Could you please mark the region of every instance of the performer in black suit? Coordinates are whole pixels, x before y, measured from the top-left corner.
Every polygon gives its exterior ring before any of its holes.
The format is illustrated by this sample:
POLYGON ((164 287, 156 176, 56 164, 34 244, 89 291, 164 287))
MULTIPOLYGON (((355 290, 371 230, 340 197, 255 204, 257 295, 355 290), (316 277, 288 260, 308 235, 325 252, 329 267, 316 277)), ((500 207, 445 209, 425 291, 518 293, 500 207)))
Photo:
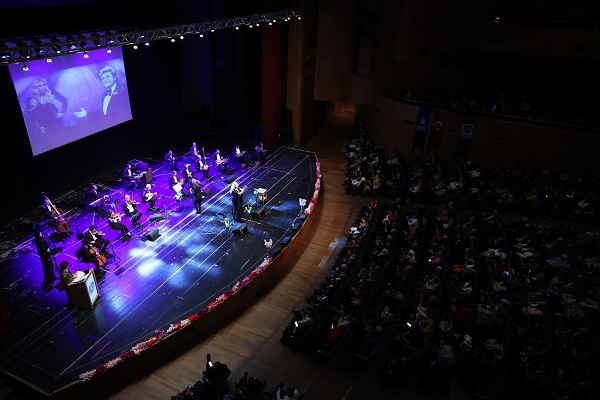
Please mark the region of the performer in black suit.
POLYGON ((266 157, 266 151, 264 148, 263 143, 259 142, 255 147, 255 150, 258 163, 263 163, 266 157))
POLYGON ((158 212, 159 211, 156 206, 156 202, 158 198, 158 196, 157 192, 153 192, 152 189, 152 185, 149 183, 146 185, 141 197, 142 197, 142 202, 144 203, 148 203, 149 205, 149 210, 154 212, 158 212))
POLYGON ((92 184, 90 189, 87 194, 87 198, 90 203, 101 198, 101 197, 98 193, 98 189, 96 184, 92 184))
POLYGON ((91 245, 99 249, 100 253, 107 253, 107 248, 110 242, 110 240, 104 238, 105 234, 100 231, 98 231, 94 225, 90 225, 88 230, 85 231, 83 240, 84 244, 91 245))
POLYGON ((196 143, 194 142, 191 147, 190 150, 190 155, 195 158, 195 156, 196 158, 199 154, 196 143))
POLYGON ((205 180, 209 178, 209 167, 207 162, 203 159, 202 155, 198 155, 195 160, 196 169, 203 174, 205 180))
POLYGON ((169 150, 168 153, 166 153, 164 158, 168 165, 169 165, 170 169, 177 169, 176 164, 176 158, 172 150, 169 150))
POLYGON ((201 213, 202 204, 202 200, 205 195, 205 193, 201 191, 201 186, 200 182, 196 179, 192 179, 190 189, 190 193, 193 197, 194 201, 194 205, 197 215, 201 213))
POLYGON ((111 229, 121 231, 121 237, 131 237, 129 230, 126 225, 121 222, 121 218, 123 214, 119 214, 113 211, 114 210, 109 210, 107 215, 108 223, 111 229))
POLYGON ((213 153, 213 158, 217 166, 218 170, 222 169, 227 172, 227 158, 221 156, 220 151, 219 149, 216 149, 214 155, 213 153))
POLYGON ((241 221, 243 213, 243 199, 242 195, 245 189, 240 187, 236 179, 231 184, 230 188, 230 192, 232 195, 232 209, 233 219, 236 221, 241 221))
POLYGON ((49 273, 53 273, 54 269, 54 264, 52 260, 51 253, 48 242, 44 237, 42 231, 35 232, 34 240, 38 253, 41 259, 43 268, 44 268, 44 272, 49 273))
POLYGON ((186 164, 185 167, 184 172, 183 170, 184 183, 189 184, 191 184, 192 179, 195 179, 192 169, 190 164, 186 164))
POLYGON ((125 195, 125 202, 121 206, 124 213, 130 219, 133 226, 140 226, 139 221, 143 214, 135 208, 138 202, 131 199, 130 195, 125 195))

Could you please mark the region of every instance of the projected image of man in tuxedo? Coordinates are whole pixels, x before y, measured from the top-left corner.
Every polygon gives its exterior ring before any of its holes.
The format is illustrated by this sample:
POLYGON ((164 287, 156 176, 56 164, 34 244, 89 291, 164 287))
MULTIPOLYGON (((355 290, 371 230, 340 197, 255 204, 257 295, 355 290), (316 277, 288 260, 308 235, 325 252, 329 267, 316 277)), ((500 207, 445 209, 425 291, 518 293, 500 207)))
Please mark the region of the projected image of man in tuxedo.
MULTIPOLYGON (((124 84, 119 81, 117 70, 108 64, 99 70, 98 75, 104 88, 104 90, 100 98, 100 113, 101 117, 112 117, 116 115, 119 115, 129 110, 129 100, 127 88, 124 84)), ((79 118, 91 117, 85 108, 81 108, 80 111, 75 112, 75 115, 79 118)))
POLYGON ((105 116, 110 116, 111 114, 118 113, 128 105, 128 97, 126 87, 117 81, 117 72, 112 66, 105 66, 98 72, 103 85, 106 89, 102 102, 102 111, 105 116))

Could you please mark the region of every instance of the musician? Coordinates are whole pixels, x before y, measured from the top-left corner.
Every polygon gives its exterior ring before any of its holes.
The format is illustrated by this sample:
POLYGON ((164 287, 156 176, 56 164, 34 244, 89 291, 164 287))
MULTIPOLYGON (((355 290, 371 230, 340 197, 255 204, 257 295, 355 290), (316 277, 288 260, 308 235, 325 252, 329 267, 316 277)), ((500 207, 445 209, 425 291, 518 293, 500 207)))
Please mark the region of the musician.
POLYGON ((168 183, 170 188, 176 192, 181 191, 183 184, 183 179, 178 178, 178 172, 175 170, 173 170, 171 175, 169 178, 168 183), (177 185, 179 185, 182 187, 177 187, 177 185))
POLYGON ((232 209, 233 219, 236 221, 241 221, 243 213, 243 199, 242 194, 244 193, 244 189, 240 187, 236 179, 231 183, 230 189, 230 193, 232 194, 232 209))
POLYGON ((266 155, 266 150, 265 150, 262 142, 259 142, 255 147, 255 149, 257 160, 259 163, 263 163, 265 159, 266 155))
POLYGON ((194 205, 197 215, 201 213, 202 204, 202 200, 205 195, 206 194, 202 192, 200 182, 196 179, 192 179, 191 183, 190 192, 194 200, 194 205))
POLYGON ((169 150, 168 153, 166 153, 164 158, 168 165, 169 165, 170 169, 177 169, 176 164, 176 158, 172 150, 169 150))
POLYGON ((114 230, 121 230, 121 237, 132 237, 127 226, 121 222, 121 218, 124 214, 119 214, 114 211, 110 209, 107 215, 108 223, 109 227, 114 230))
POLYGON ((186 164, 184 169, 183 174, 184 183, 189 184, 191 184, 192 179, 195 179, 192 169, 190 164, 186 164))
POLYGON ((101 262, 103 266, 106 262, 105 256, 98 252, 94 246, 90 244, 84 239, 81 246, 77 251, 78 258, 80 258, 82 262, 94 264, 96 271, 100 271, 101 262))
POLYGON ((196 143, 194 142, 191 147, 190 150, 190 155, 196 158, 199 154, 196 143))
POLYGON ((239 145, 239 144, 236 143, 232 150, 232 153, 236 159, 240 164, 243 164, 244 162, 244 156, 246 152, 241 149, 239 145))
POLYGON ((107 248, 110 242, 110 240, 104 238, 105 234, 98 230, 96 228, 94 225, 90 225, 87 231, 85 231, 83 240, 85 244, 91 245, 94 247, 98 248, 101 254, 107 254, 107 248))
POLYGON ((47 219, 53 221, 52 228, 60 232, 65 232, 69 231, 70 227, 70 222, 64 218, 63 214, 63 210, 59 208, 51 202, 49 198, 45 196, 43 210, 47 219))
POLYGON ((216 163, 218 171, 220 169, 227 170, 227 158, 221 156, 220 151, 219 149, 216 149, 213 158, 216 163))
POLYGON ((142 217, 142 213, 136 209, 136 205, 140 203, 131 199, 130 195, 126 194, 125 197, 125 202, 121 206, 123 211, 126 216, 130 219, 133 226, 142 226, 139 222, 140 218, 142 217))
POLYGON ((87 193, 87 199, 88 199, 90 203, 103 197, 98 194, 98 189, 96 184, 92 184, 90 189, 87 193))
POLYGON ((37 231, 34 236, 34 242, 36 246, 39 255, 41 259, 43 268, 45 273, 53 273, 54 269, 54 264, 52 260, 52 255, 47 241, 44 237, 42 231, 37 231))
POLYGON ((149 203, 149 207, 148 209, 154 212, 158 212, 159 210, 156 206, 156 202, 158 198, 157 192, 153 192, 152 189, 152 185, 149 183, 146 185, 142 194, 142 202, 145 203, 149 203))
POLYGON ((209 168, 208 164, 204 158, 200 155, 198 155, 195 160, 196 169, 203 174, 205 180, 209 179, 209 168))
POLYGON ((134 186, 136 181, 136 176, 132 168, 132 164, 127 164, 127 165, 123 173, 123 176, 126 181, 130 183, 131 186, 134 186))

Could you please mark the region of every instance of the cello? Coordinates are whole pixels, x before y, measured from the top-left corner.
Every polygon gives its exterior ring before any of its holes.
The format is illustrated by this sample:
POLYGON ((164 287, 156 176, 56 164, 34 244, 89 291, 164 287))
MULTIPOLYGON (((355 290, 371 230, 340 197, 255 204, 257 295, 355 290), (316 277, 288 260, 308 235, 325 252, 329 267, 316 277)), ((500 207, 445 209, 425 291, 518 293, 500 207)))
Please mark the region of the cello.
POLYGON ((100 253, 98 249, 92 246, 89 246, 89 253, 95 256, 96 259, 99 267, 106 265, 106 257, 100 253))
POLYGON ((57 231, 61 232, 66 232, 70 230, 71 222, 64 217, 64 211, 60 208, 59 208, 46 196, 44 192, 41 192, 45 200, 45 209, 48 215, 54 219, 54 227, 57 231))

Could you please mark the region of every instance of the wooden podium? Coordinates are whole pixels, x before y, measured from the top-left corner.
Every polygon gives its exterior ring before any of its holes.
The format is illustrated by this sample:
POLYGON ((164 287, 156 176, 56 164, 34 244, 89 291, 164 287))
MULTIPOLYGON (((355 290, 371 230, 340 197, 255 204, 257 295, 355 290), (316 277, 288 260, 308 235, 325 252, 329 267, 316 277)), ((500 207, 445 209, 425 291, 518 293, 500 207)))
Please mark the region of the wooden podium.
POLYGON ((93 308, 99 297, 99 292, 96 278, 94 270, 90 269, 88 273, 79 281, 70 283, 66 288, 69 292, 70 297, 74 308, 93 308))

